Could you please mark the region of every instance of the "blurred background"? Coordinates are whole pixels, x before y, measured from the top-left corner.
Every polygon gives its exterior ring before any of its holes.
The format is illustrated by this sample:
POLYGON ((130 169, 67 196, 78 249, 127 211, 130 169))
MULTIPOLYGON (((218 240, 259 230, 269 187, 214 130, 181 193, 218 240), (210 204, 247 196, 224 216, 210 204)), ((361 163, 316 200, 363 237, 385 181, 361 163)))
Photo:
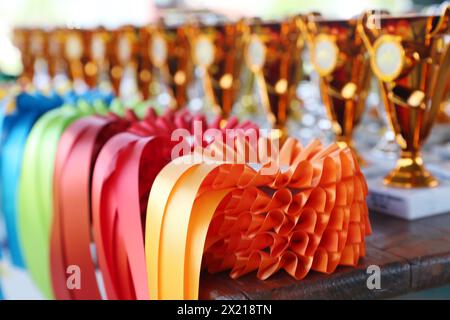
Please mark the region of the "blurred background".
POLYGON ((348 18, 360 13, 365 9, 386 9, 393 13, 398 13, 422 10, 425 6, 429 10, 443 1, 429 0, 352 0, 323 0, 319 1, 303 0, 232 0, 222 1, 200 0, 59 0, 0 0, 0 74, 15 75, 21 73, 20 55, 11 42, 11 31, 14 26, 33 27, 69 26, 76 27, 93 27, 101 25, 112 28, 125 24, 142 25, 156 21, 163 16, 168 21, 176 21, 188 14, 213 12, 214 16, 234 20, 244 16, 271 19, 281 18, 287 15, 316 11, 330 17, 348 18))

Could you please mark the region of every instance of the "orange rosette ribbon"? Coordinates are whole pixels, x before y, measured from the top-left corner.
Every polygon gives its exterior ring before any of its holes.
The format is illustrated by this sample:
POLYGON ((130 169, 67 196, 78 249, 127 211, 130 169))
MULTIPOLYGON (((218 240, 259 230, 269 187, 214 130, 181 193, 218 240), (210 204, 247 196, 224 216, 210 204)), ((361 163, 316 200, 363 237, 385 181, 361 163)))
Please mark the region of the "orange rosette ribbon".
POLYGON ((200 272, 202 267, 212 272, 230 270, 231 278, 236 278, 256 270, 258 278, 265 279, 282 269, 296 279, 303 279, 310 270, 331 274, 339 265, 356 266, 360 257, 365 256, 365 236, 371 233, 366 202, 367 186, 354 155, 348 148, 340 149, 335 143, 325 148, 316 140, 305 147, 290 137, 278 152, 270 147, 272 142, 261 137, 256 145, 251 145, 247 140, 237 139, 233 148, 220 143, 214 143, 201 151, 203 160, 197 162, 192 154, 179 158, 166 165, 156 178, 150 193, 147 209, 145 248, 150 299, 198 299, 200 272), (258 155, 253 165, 247 157, 252 154, 258 155), (236 159, 246 160, 237 163, 236 159))

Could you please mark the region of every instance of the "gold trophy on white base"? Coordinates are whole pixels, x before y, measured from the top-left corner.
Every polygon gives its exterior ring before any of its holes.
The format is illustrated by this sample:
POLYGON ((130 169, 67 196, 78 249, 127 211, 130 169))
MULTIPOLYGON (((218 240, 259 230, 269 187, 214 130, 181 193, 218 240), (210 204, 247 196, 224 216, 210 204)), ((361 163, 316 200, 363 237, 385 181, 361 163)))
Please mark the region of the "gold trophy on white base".
POLYGON ((408 219, 412 219, 450 211, 450 203, 447 198, 450 193, 450 185, 437 179, 425 168, 420 148, 429 135, 439 113, 442 102, 447 93, 450 76, 450 44, 445 41, 450 32, 450 7, 446 5, 441 15, 415 15, 393 16, 371 12, 366 13, 360 21, 358 29, 370 55, 372 69, 379 80, 381 93, 391 128, 396 136, 396 140, 401 149, 401 154, 396 166, 385 178, 382 186, 379 179, 368 184, 371 192, 369 205, 376 209, 408 219))

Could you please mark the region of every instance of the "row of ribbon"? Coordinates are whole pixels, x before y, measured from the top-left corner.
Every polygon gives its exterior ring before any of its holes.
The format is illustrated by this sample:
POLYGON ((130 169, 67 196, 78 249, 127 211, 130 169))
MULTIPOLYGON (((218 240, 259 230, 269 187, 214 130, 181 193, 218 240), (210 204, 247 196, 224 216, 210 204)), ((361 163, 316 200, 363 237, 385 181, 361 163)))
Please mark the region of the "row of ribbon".
POLYGON ((259 135, 255 144, 238 133, 258 127, 250 121, 240 122, 235 118, 207 121, 205 116, 184 110, 158 112, 143 102, 128 107, 95 89, 80 96, 69 94, 65 96, 22 93, 15 97, 17 108, 3 119, 0 165, 1 169, 1 208, 7 227, 7 243, 14 264, 27 269, 36 284, 46 298, 67 299, 102 299, 101 282, 109 299, 197 299, 200 291, 200 270, 205 269, 211 272, 229 271, 232 279, 255 271, 258 278, 265 280, 282 269, 296 279, 302 279, 312 270, 331 274, 339 265, 355 266, 365 253, 365 236, 371 232, 365 200, 367 187, 354 155, 348 148, 341 149, 335 144, 325 147, 315 140, 305 147, 289 137, 279 151, 272 147, 274 140, 259 135), (195 133, 199 123, 203 133, 212 128, 216 139, 201 139, 195 133), (175 142, 171 137, 175 129, 183 129, 190 138, 175 142), (73 270, 80 270, 80 287, 68 285, 73 270), (234 135, 232 146, 223 143, 230 134, 234 135), (173 152, 178 148, 188 153, 173 152), (258 155, 250 159, 246 157, 252 154, 258 155))

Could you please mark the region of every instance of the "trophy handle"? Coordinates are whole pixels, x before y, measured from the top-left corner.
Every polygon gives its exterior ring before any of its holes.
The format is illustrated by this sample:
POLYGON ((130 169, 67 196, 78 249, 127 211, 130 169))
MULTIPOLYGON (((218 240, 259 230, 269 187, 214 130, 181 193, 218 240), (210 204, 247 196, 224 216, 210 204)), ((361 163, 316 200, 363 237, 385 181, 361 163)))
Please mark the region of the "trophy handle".
POLYGON ((297 15, 295 18, 295 22, 301 34, 305 41, 308 46, 308 49, 311 51, 313 47, 314 39, 313 35, 317 34, 317 27, 315 22, 315 18, 320 17, 321 17, 320 13, 314 12, 312 12, 306 15, 297 15))
POLYGON ((447 5, 443 6, 442 13, 440 18, 438 22, 431 32, 428 35, 429 39, 433 37, 440 32, 444 32, 446 28, 450 29, 450 4, 445 4, 447 5))
MULTIPOLYGON (((449 76, 450 76, 450 44, 446 44, 445 49, 444 47, 440 61, 434 67, 438 69, 435 74, 437 75, 431 80, 432 84, 431 104, 424 130, 425 137, 430 133, 432 126, 439 112, 441 103, 444 98, 449 76)), ((447 2, 443 7, 441 16, 438 22, 432 31, 428 34, 428 38, 432 38, 440 33, 449 33, 450 25, 450 6, 447 2)))
MULTIPOLYGON (((366 10, 357 20, 357 30, 359 33, 363 41, 365 46, 370 55, 373 56, 374 54, 373 42, 370 38, 369 33, 366 31, 370 28, 368 28, 369 20, 371 17, 375 17, 382 14, 389 15, 389 12, 385 10, 366 10)), ((372 31, 377 29, 373 28, 372 31)))
POLYGON ((447 44, 444 52, 441 57, 440 62, 433 67, 438 68, 437 75, 433 78, 435 85, 431 86, 432 90, 431 101, 431 105, 425 125, 424 132, 424 137, 428 136, 431 130, 433 124, 435 120, 438 115, 440 109, 440 105, 445 95, 446 88, 450 74, 450 44, 447 44))
POLYGON ((306 16, 301 15, 297 15, 294 19, 297 27, 299 30, 304 40, 309 47, 311 47, 312 42, 312 38, 310 33, 309 32, 307 25, 306 18, 307 20, 306 16))

